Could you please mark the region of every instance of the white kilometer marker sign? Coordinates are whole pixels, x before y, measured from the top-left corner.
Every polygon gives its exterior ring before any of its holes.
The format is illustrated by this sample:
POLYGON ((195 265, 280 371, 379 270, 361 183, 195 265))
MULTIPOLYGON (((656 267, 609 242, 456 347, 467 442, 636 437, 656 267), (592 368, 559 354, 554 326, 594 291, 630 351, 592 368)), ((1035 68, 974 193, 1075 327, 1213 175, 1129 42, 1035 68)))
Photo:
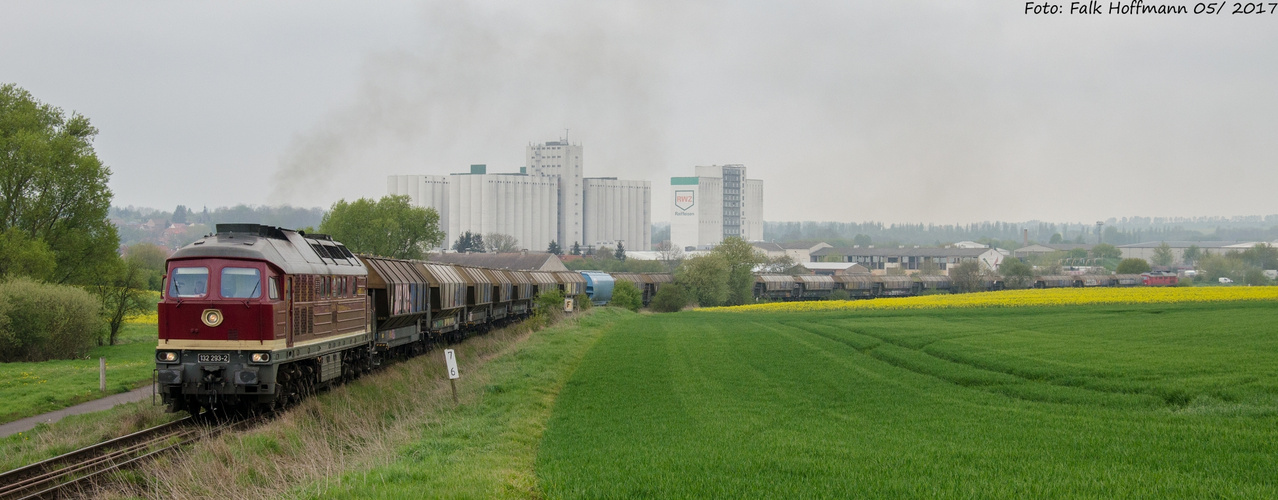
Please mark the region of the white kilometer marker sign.
POLYGON ((458 404, 457 390, 456 389, 455 380, 460 377, 455 354, 453 349, 445 349, 444 352, 453 399, 455 405, 458 404))
POLYGON ((445 349, 444 351, 449 377, 451 379, 459 379, 459 374, 454 350, 450 349, 445 349))

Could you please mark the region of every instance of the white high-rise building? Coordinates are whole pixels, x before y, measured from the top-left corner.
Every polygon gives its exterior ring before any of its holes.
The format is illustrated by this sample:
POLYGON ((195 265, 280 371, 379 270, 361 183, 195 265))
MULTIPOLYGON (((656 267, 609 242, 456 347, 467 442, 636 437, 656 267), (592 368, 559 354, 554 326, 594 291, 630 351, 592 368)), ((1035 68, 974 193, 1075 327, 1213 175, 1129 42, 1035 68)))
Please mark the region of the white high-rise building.
POLYGON ((700 248, 716 245, 728 237, 739 237, 748 241, 762 241, 762 221, 763 187, 761 180, 746 178, 746 167, 742 165, 716 165, 712 166, 696 166, 696 177, 671 177, 671 243, 678 248, 700 248))
POLYGON ((627 250, 649 250, 651 238, 651 185, 649 181, 619 180, 615 178, 585 178, 584 183, 583 204, 583 245, 616 247, 618 241, 622 242, 627 250))
POLYGON ((584 243, 583 212, 584 207, 583 150, 582 146, 570 144, 565 140, 527 146, 526 153, 527 172, 529 176, 548 177, 558 178, 559 191, 558 206, 558 232, 555 238, 562 248, 571 248, 573 243, 584 243))

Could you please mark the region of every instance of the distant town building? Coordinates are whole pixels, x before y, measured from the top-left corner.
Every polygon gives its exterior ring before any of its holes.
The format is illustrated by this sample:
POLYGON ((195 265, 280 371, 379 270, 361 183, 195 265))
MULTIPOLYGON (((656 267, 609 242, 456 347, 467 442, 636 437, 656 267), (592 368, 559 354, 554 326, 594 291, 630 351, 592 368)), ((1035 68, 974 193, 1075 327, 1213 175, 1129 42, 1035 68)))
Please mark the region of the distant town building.
POLYGON ((1095 244, 1071 244, 1034 244, 1015 249, 1012 253, 1013 256, 1020 258, 1025 258, 1034 256, 1052 254, 1060 252, 1069 252, 1075 250, 1082 250, 1090 253, 1095 244))
POLYGON ((696 166, 694 177, 671 177, 671 243, 680 248, 697 248, 716 245, 728 237, 739 237, 749 241, 762 240, 763 226, 762 221, 763 187, 761 180, 746 178, 746 167, 741 165, 696 166))
POLYGON ((811 262, 811 252, 824 248, 830 248, 833 246, 823 242, 813 243, 791 242, 784 243, 758 242, 753 242, 752 246, 760 253, 766 257, 773 259, 788 256, 796 263, 811 262))
MULTIPOLYGON (((622 242, 628 251, 642 251, 651 248, 651 183, 647 181, 621 180, 614 178, 586 178, 584 182, 583 211, 583 244, 596 247, 607 246, 615 248, 618 242, 622 242)), ((572 248, 570 243, 566 248, 572 248)))

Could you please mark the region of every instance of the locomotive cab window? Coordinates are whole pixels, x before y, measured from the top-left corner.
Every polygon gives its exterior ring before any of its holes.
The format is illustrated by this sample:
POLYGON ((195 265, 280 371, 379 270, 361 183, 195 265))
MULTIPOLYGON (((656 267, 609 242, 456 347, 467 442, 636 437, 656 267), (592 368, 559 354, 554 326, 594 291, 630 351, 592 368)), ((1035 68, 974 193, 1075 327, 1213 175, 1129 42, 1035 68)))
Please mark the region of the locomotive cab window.
POLYGON ((222 269, 220 290, 222 298, 231 299, 238 299, 257 298, 261 296, 261 281, 260 270, 253 268, 244 268, 228 267, 222 269))
POLYGON ((280 297, 278 282, 279 277, 273 276, 269 278, 269 298, 272 300, 278 300, 280 297))
POLYGON ((173 269, 170 275, 170 283, 168 293, 168 297, 179 298, 204 297, 207 293, 209 270, 204 267, 182 267, 173 269))

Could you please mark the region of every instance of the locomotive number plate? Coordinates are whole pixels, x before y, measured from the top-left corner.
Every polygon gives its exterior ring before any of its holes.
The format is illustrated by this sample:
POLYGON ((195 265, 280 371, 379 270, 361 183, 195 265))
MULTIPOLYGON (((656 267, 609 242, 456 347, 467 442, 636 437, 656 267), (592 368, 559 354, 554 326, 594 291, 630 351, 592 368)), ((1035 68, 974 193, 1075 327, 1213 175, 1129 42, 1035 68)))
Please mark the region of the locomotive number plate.
POLYGON ((203 363, 229 363, 229 354, 198 354, 198 362, 203 363))

